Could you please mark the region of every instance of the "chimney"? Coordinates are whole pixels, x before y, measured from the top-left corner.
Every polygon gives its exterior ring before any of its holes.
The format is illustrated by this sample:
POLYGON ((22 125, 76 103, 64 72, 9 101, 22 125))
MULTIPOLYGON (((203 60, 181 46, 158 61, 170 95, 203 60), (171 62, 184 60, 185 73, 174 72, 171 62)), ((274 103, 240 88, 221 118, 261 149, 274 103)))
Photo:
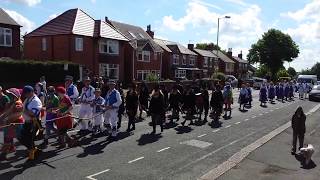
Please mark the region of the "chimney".
POLYGON ((150 35, 153 40, 154 38, 154 33, 155 32, 151 31, 151 25, 148 25, 147 27, 147 31, 146 31, 149 35, 149 37, 150 35))
POLYGON ((232 48, 228 48, 227 56, 231 58, 232 58, 232 48))
POLYGON ((239 55, 238 53, 238 56, 241 60, 242 58, 242 49, 239 55))
POLYGON ((107 16, 105 16, 105 22, 111 25, 111 23, 107 16))
POLYGON ((193 50, 194 48, 194 44, 188 44, 188 48, 189 50, 193 50))

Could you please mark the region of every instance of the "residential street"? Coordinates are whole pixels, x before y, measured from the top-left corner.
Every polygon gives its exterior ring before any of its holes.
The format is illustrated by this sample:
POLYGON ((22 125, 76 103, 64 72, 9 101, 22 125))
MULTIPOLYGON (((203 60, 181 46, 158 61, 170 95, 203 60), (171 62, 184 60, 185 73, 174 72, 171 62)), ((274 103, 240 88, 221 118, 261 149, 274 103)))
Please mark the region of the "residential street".
MULTIPOLYGON (((258 97, 258 91, 254 91, 254 98, 253 107, 247 112, 243 113, 238 110, 238 104, 234 104, 232 119, 228 120, 220 120, 223 122, 222 127, 215 129, 209 126, 200 124, 188 127, 183 127, 179 124, 166 128, 162 134, 151 135, 152 127, 149 126, 150 119, 148 118, 144 121, 137 124, 136 130, 131 134, 123 132, 127 126, 126 117, 122 125, 119 140, 115 142, 108 142, 105 137, 93 138, 89 135, 81 138, 81 146, 70 149, 56 150, 54 146, 49 146, 40 156, 40 160, 32 164, 24 164, 26 155, 24 149, 19 148, 16 155, 11 155, 10 161, 2 161, 0 164, 0 179, 30 179, 34 180, 57 179, 66 179, 70 180, 87 179, 96 180, 108 179, 112 180, 137 179, 143 180, 162 179, 171 179, 180 180, 195 179, 199 178, 217 166, 242 149, 275 129, 291 120, 291 117, 298 105, 302 106, 306 113, 319 104, 305 100, 301 101, 296 98, 295 101, 283 103, 278 102, 274 105, 268 104, 268 108, 263 108, 259 106, 258 97)), ((264 151, 255 152, 252 156, 261 156, 273 152, 277 152, 277 147, 284 151, 289 155, 290 146, 286 146, 267 144, 269 148, 265 148, 264 151)), ((221 177, 221 179, 235 179, 238 174, 235 168, 231 173, 221 177)), ((279 162, 289 158, 278 155, 275 155, 279 162)), ((239 176, 239 179, 249 179, 247 175, 244 170, 244 176, 239 176)), ((299 169, 299 163, 290 165, 295 169, 299 169)), ((251 177, 259 175, 253 172, 251 177)), ((290 160, 296 162, 294 156, 290 160)), ((318 112, 312 117, 318 117, 318 112)), ((55 139, 51 139, 51 143, 54 143, 55 139)), ((318 125, 314 120, 314 126, 318 125)), ((245 169, 249 167, 243 165, 245 169)))

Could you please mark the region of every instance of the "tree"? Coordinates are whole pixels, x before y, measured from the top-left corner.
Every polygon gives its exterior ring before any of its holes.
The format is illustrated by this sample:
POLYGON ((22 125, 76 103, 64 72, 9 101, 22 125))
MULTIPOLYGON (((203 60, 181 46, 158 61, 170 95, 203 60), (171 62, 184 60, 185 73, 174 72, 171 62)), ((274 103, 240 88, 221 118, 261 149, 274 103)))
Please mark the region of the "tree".
POLYGON ((289 67, 287 70, 287 72, 291 77, 292 78, 296 76, 297 74, 296 70, 292 67, 289 67))
POLYGON ((318 78, 320 78, 320 63, 318 62, 311 68, 311 72, 315 75, 317 75, 318 78))
MULTIPOLYGON (((217 48, 217 46, 213 43, 199 43, 197 44, 196 45, 197 50, 198 49, 207 50, 216 50, 217 48)), ((218 50, 221 50, 220 46, 219 48, 218 46, 218 50)))
POLYGON ((269 73, 269 72, 268 68, 264 65, 261 65, 257 70, 255 73, 255 76, 262 78, 266 78, 266 77, 269 73))
POLYGON ((290 75, 287 71, 286 69, 282 69, 278 71, 277 74, 277 79, 281 77, 289 77, 290 75))
POLYGON ((279 30, 274 29, 270 29, 270 30, 262 35, 262 38, 258 40, 255 44, 252 45, 250 50, 248 56, 247 56, 249 63, 253 64, 256 63, 260 63, 261 65, 265 65, 269 69, 271 73, 272 79, 276 80, 276 76, 278 71, 283 67, 284 62, 292 62, 294 58, 298 57, 299 51, 299 47, 292 39, 288 34, 284 34, 279 30))

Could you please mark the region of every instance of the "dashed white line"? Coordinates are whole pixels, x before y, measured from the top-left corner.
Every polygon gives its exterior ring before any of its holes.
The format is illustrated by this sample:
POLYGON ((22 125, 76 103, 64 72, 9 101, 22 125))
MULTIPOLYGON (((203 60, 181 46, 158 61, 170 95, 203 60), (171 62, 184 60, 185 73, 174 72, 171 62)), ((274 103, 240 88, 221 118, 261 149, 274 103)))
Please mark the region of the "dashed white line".
POLYGON ((140 157, 138 158, 137 158, 128 162, 130 164, 134 162, 138 161, 142 159, 144 159, 144 157, 140 157))
POLYGON ((236 125, 241 123, 241 121, 235 123, 236 125))
POLYGON ((231 127, 231 125, 227 125, 225 128, 225 129, 231 127))
POLYGON ((166 147, 166 148, 161 149, 157 151, 159 153, 166 150, 170 149, 170 147, 166 147))
POLYGON ((259 113, 259 116, 263 116, 262 112, 260 115, 259 113))
POLYGON ((265 112, 265 114, 268 114, 270 112, 265 112))
POLYGON ((100 172, 87 176, 86 178, 92 180, 96 180, 98 179, 94 178, 93 177, 101 174, 107 172, 111 170, 109 169, 105 169, 107 170, 104 170, 100 172))
POLYGON ((280 108, 275 108, 278 110, 280 108))
POLYGON ((252 119, 256 118, 256 116, 252 116, 252 119))
POLYGON ((220 131, 220 129, 215 129, 217 130, 211 131, 214 133, 220 131))
POLYGON ((206 134, 201 134, 203 135, 199 135, 198 138, 208 135, 206 134))
POLYGON ((244 121, 249 121, 249 119, 245 119, 244 121))
POLYGON ((270 112, 273 112, 275 110, 270 110, 270 112))

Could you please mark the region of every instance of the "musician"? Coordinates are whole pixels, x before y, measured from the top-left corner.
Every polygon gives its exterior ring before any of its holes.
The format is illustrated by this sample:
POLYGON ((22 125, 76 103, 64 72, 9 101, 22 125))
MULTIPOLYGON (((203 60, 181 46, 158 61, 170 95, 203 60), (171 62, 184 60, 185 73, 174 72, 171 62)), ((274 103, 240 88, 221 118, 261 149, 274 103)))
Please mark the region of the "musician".
POLYGON ((172 90, 169 97, 169 109, 172 110, 171 121, 172 123, 173 119, 177 119, 178 122, 179 120, 179 112, 181 111, 180 106, 182 100, 182 96, 179 90, 178 91, 178 86, 173 86, 172 90))
POLYGON ((42 104, 40 99, 35 95, 33 87, 29 86, 25 86, 23 89, 23 94, 24 94, 26 99, 25 99, 23 107, 23 117, 25 121, 25 122, 22 129, 20 139, 19 139, 21 143, 22 144, 28 148, 29 154, 28 160, 34 160, 40 151, 35 147, 34 140, 36 136, 38 130, 40 130, 39 120, 40 116, 40 112, 42 108, 42 104))
POLYGON ((60 146, 59 144, 58 148, 62 148, 66 147, 66 142, 68 143, 68 147, 73 147, 74 143, 75 145, 75 140, 74 140, 67 134, 67 130, 71 129, 72 127, 72 123, 73 121, 71 116, 71 112, 73 108, 72 105, 71 100, 66 94, 66 89, 63 87, 58 87, 56 91, 59 97, 59 104, 58 108, 55 112, 57 116, 58 119, 55 122, 56 125, 58 130, 59 140, 60 146))
POLYGON ((148 102, 150 97, 149 93, 149 89, 148 89, 146 84, 143 81, 140 86, 139 95, 139 109, 140 113, 139 115, 139 119, 142 119, 142 113, 143 111, 147 111, 148 109, 148 102))
POLYGON ((152 134, 155 134, 156 132, 156 125, 159 124, 161 128, 161 132, 163 132, 163 125, 165 118, 165 107, 164 96, 161 91, 159 85, 156 85, 152 93, 150 103, 149 112, 151 116, 153 129, 152 134))
POLYGON ((11 125, 11 126, 3 128, 4 136, 4 144, 1 150, 2 151, 1 155, 1 159, 6 159, 6 155, 10 153, 15 152, 16 148, 15 148, 13 139, 16 137, 16 138, 20 135, 21 127, 22 129, 23 117, 22 119, 23 104, 21 100, 20 99, 20 95, 21 97, 19 90, 15 88, 11 88, 6 91, 6 92, 8 99, 9 97, 10 103, 8 103, 8 107, 5 112, 3 118, 4 116, 6 126, 7 125, 11 125), (16 124, 13 123, 18 123, 16 124))
POLYGON ((121 104, 122 103, 121 96, 118 90, 115 89, 116 84, 114 81, 110 81, 108 82, 109 90, 105 98, 105 106, 106 110, 105 117, 105 123, 109 123, 111 127, 111 131, 109 129, 109 132, 111 132, 111 136, 114 138, 117 136, 117 129, 118 113, 119 107, 121 104))
POLYGON ((87 130, 88 132, 88 125, 91 129, 91 121, 81 121, 81 118, 88 118, 92 117, 92 114, 93 110, 91 106, 92 103, 94 99, 95 95, 94 96, 95 89, 90 85, 91 81, 89 77, 86 77, 83 82, 84 83, 84 87, 82 88, 82 92, 79 98, 80 106, 79 114, 80 122, 80 133, 86 133, 87 130))

